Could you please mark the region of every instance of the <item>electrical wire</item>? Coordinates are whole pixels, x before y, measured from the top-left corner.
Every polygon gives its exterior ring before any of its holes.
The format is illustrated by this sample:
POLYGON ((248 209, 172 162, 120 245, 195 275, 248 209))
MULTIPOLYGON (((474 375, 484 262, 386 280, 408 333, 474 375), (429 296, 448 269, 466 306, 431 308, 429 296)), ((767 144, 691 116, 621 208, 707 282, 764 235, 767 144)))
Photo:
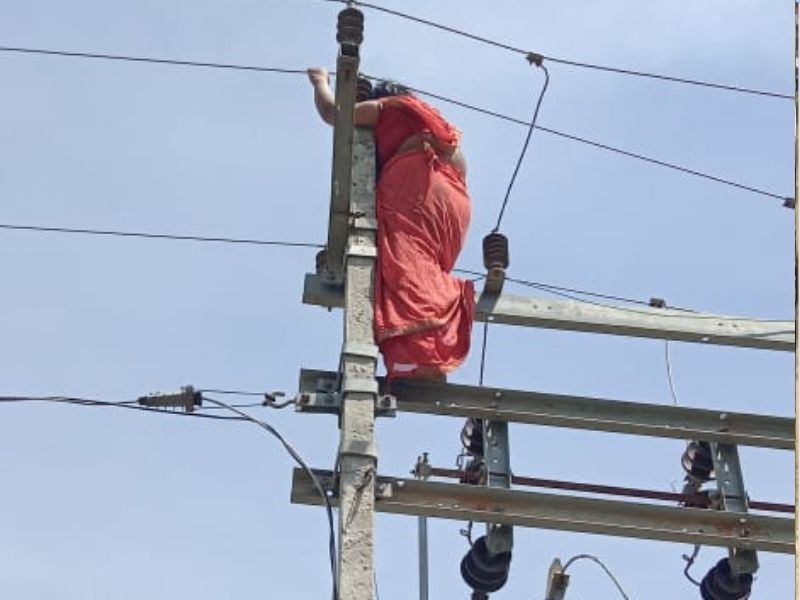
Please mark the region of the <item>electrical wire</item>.
POLYGON ((137 405, 136 401, 124 402, 111 402, 92 399, 61 396, 46 396, 40 397, 18 396, 0 396, 0 403, 31 402, 48 402, 83 406, 104 407, 108 407, 167 415, 217 420, 244 421, 239 417, 233 417, 200 413, 198 412, 181 412, 155 408, 146 407, 137 405))
POLYGON ((324 244, 270 240, 222 237, 213 237, 190 235, 185 235, 108 230, 72 228, 45 226, 21 225, 9 224, 0 224, 0 229, 26 231, 97 235, 171 240, 220 243, 285 247, 324 248, 324 244))
POLYGON ((629 596, 626 593, 619 581, 600 559, 595 556, 587 554, 579 554, 569 559, 564 565, 562 571, 566 572, 569 567, 575 562, 579 560, 589 560, 594 562, 599 565, 612 581, 622 596, 626 600, 630 600, 629 596))
POLYGON ((488 320, 484 322, 482 340, 479 377, 479 386, 483 387, 484 381, 484 374, 486 357, 487 343, 489 327, 489 322, 488 320))
POLYGON ((665 359, 668 383, 671 396, 673 401, 673 405, 677 407, 679 403, 674 383, 672 367, 670 355, 670 349, 669 340, 665 338, 665 359))
POLYGON ((496 225, 492 231, 495 234, 499 229, 515 182, 529 145, 532 133, 536 127, 536 123, 541 105, 549 84, 550 78, 548 69, 542 64, 538 62, 537 66, 542 69, 545 75, 545 80, 535 105, 535 109, 533 115, 522 149, 506 191, 498 216, 496 225))
MULTIPOLYGON (((711 181, 763 196, 781 200, 785 203, 793 200, 793 198, 744 184, 667 161, 650 157, 646 155, 606 144, 584 137, 568 133, 536 124, 535 129, 559 137, 596 148, 682 173, 711 181)), ((408 87, 411 91, 472 111, 520 125, 529 127, 531 123, 524 120, 458 100, 450 97, 413 87, 408 87)))
POLYGON ((688 580, 696 586, 700 588, 701 582, 697 581, 689 572, 695 561, 698 555, 701 548, 700 544, 695 544, 692 554, 690 555, 683 554, 682 557, 686 564, 683 573, 687 580, 688 580))
MULTIPOLYGON (((306 76, 306 69, 299 69, 205 62, 130 56, 17 47, 0 47, 0 52, 7 52, 56 56, 72 58, 85 58, 185 66, 287 74, 306 76)), ((685 167, 672 163, 598 142, 587 138, 537 125, 535 129, 566 139, 631 158, 740 189, 749 192, 784 201, 784 203, 793 202, 793 198, 785 196, 685 167)), ((491 110, 483 108, 439 94, 413 87, 408 87, 412 91, 469 110, 528 127, 532 123, 491 110)), ((380 78, 363 74, 367 78, 373 80, 380 78)), ((551 57, 544 57, 550 60, 558 61, 551 57)))
MULTIPOLYGON (((794 96, 787 94, 695 79, 667 75, 645 71, 571 60, 541 53, 543 58, 552 62, 574 67, 652 79, 669 82, 703 87, 733 92, 774 98, 794 100, 794 96)), ((515 46, 474 34, 449 26, 368 2, 356 1, 356 5, 371 9, 447 32, 481 43, 526 56, 532 52, 515 46)), ((325 0, 331 2, 346 3, 346 0, 325 0)))
MULTIPOLYGON (((263 246, 273 246, 324 249, 324 244, 308 242, 290 242, 270 240, 218 237, 210 237, 187 235, 154 233, 41 226, 0 224, 0 229, 17 230, 36 232, 64 233, 90 235, 184 241, 241 244, 263 246)), ((649 306, 649 303, 639 300, 544 283, 506 277, 507 281, 549 293, 579 302, 590 304, 600 307, 641 314, 652 315, 652 312, 639 311, 624 307, 589 301, 578 296, 590 296, 649 306)), ((698 314, 695 310, 669 306, 670 310, 688 313, 685 315, 666 313, 660 316, 667 317, 686 317, 700 319, 718 319, 718 316, 698 314)), ((241 392, 230 390, 207 390, 215 393, 264 396, 264 392, 241 392)), ((483 278, 484 274, 477 271, 465 269, 453 269, 457 272, 483 278)), ((763 322, 783 322, 783 319, 746 319, 750 321, 763 322)), ((281 408, 284 406, 273 406, 273 408, 281 408)))
POLYGON ((222 63, 214 62, 204 62, 184 60, 143 57, 98 53, 78 52, 46 49, 0 46, 0 52, 44 55, 65 57, 97 59, 141 63, 221 69, 232 70, 262 72, 285 74, 306 74, 306 69, 299 69, 222 63))
POLYGON ((139 406, 137 401, 112 402, 85 398, 62 396, 0 396, 0 403, 31 402, 47 402, 85 406, 111 407, 145 412, 189 417, 254 423, 274 436, 283 446, 291 457, 309 476, 315 488, 324 500, 328 520, 329 534, 329 550, 332 578, 333 600, 338 600, 338 590, 336 580, 336 543, 332 509, 329 498, 318 478, 294 448, 283 437, 274 427, 264 421, 255 418, 239 409, 236 405, 228 404, 218 400, 204 396, 203 399, 219 407, 233 412, 236 416, 211 415, 194 412, 182 412, 139 406))
POLYGON ((317 476, 295 449, 273 426, 242 411, 232 405, 203 395, 203 399, 216 405, 226 408, 246 420, 260 427, 272 435, 280 442, 291 457, 308 475, 314 487, 324 501, 328 523, 329 533, 329 554, 332 583, 332 600, 339 600, 336 566, 336 539, 333 518, 333 511, 329 496, 317 476))

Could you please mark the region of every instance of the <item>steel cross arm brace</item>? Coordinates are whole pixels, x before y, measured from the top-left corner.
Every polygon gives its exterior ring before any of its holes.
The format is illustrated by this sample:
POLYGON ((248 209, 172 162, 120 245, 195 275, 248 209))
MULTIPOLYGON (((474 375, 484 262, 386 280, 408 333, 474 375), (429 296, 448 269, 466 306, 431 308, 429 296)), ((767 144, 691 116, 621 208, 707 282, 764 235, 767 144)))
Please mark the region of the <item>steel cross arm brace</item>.
MULTIPOLYGON (((746 527, 739 522, 743 514, 729 512, 609 500, 567 495, 512 490, 488 489, 484 487, 378 476, 375 509, 380 512, 451 519, 580 532, 653 540, 749 549, 781 553, 794 553, 794 519, 748 514, 746 527)), ((294 469, 291 496, 292 503, 321 506, 322 501, 307 474, 300 469, 294 469)), ((323 486, 332 490, 334 479, 331 471, 315 470, 323 486)))
MULTIPOLYGON (((722 510, 739 513, 739 524, 743 531, 749 526, 748 503, 737 447, 733 444, 719 443, 711 443, 712 456, 718 488, 722 502, 722 510)), ((738 546, 731 546, 729 550, 729 564, 734 575, 745 573, 752 574, 758 570, 759 564, 755 550, 738 546)))
MULTIPOLYGON (((525 297, 502 294, 498 295, 482 295, 477 297, 476 321, 531 327, 669 340, 770 350, 795 351, 794 321, 761 321, 752 319, 642 307, 633 309, 593 305, 576 301, 525 297)), ((306 274, 303 301, 308 304, 330 307, 341 307, 343 300, 342 286, 313 274, 306 274)))
MULTIPOLYGON (((380 402, 387 402, 386 408, 405 412, 476 418, 550 426, 679 439, 698 439, 749 446, 793 450, 795 446, 793 418, 621 401, 575 396, 440 383, 421 380, 403 380, 395 383, 392 396, 380 396, 380 402)), ((324 410, 326 386, 337 386, 337 372, 305 370, 301 371, 298 410, 312 412, 337 412, 333 410, 324 410), (308 409, 303 406, 303 396, 309 394, 308 409)))

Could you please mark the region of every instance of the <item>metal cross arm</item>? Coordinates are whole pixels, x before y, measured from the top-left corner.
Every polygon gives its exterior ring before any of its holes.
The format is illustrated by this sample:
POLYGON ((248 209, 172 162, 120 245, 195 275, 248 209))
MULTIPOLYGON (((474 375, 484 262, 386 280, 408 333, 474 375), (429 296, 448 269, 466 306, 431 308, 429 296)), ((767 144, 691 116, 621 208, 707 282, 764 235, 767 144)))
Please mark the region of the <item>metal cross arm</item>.
MULTIPOLYGON (((482 295, 477 297, 476 321, 530 327, 680 341, 769 350, 795 351, 794 321, 764 321, 753 319, 643 307, 631 309, 625 307, 599 306, 577 301, 550 299, 502 294, 498 295, 482 295)), ((306 274, 303 301, 308 304, 330 307, 341 307, 344 303, 342 286, 313 274, 306 274)))
MULTIPOLYGON (((651 404, 547 393, 441 383, 422 380, 400 380, 393 385, 392 396, 379 395, 379 407, 385 402, 384 410, 483 419, 677 439, 698 439, 758 447, 793 450, 795 446, 795 422, 793 418, 732 412, 658 404, 651 404)), ((305 369, 301 370, 298 411, 338 413, 327 394, 336 384, 338 373, 305 369)))
MULTIPOLYGON (((749 549, 782 553, 794 553, 794 519, 748 514, 746 526, 741 525, 742 514, 720 511, 609 500, 566 495, 489 488, 476 486, 377 476, 375 509, 380 512, 451 519, 600 534, 632 538, 749 549)), ((322 501, 307 474, 299 469, 294 469, 291 497, 293 504, 321 505, 322 501)), ((331 471, 314 471, 325 488, 330 490, 335 483, 331 471)))

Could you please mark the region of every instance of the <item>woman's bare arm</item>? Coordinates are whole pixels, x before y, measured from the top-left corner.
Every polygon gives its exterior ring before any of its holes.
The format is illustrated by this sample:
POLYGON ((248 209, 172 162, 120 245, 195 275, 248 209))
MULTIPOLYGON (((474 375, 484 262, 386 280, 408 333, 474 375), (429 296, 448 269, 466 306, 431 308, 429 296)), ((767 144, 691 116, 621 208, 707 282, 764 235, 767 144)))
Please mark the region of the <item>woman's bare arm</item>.
MULTIPOLYGON (((329 76, 326 69, 319 67, 307 69, 309 79, 314 89, 314 98, 316 109, 323 121, 331 125, 335 123, 336 108, 334 95, 330 87, 329 76)), ((356 103, 354 113, 355 125, 363 127, 373 127, 377 122, 380 112, 380 103, 377 99, 356 103)))

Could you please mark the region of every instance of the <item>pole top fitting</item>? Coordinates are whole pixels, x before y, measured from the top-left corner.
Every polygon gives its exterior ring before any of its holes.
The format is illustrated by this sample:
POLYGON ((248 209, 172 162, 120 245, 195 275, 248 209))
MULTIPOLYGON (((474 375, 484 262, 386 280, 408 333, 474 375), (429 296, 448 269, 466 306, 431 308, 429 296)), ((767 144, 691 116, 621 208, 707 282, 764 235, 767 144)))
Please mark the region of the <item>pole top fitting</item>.
POLYGON ((359 53, 359 47, 363 40, 363 32, 364 18, 363 13, 358 9, 350 6, 341 11, 338 16, 337 27, 337 34, 336 38, 341 46, 341 51, 343 55, 357 57, 359 53))

